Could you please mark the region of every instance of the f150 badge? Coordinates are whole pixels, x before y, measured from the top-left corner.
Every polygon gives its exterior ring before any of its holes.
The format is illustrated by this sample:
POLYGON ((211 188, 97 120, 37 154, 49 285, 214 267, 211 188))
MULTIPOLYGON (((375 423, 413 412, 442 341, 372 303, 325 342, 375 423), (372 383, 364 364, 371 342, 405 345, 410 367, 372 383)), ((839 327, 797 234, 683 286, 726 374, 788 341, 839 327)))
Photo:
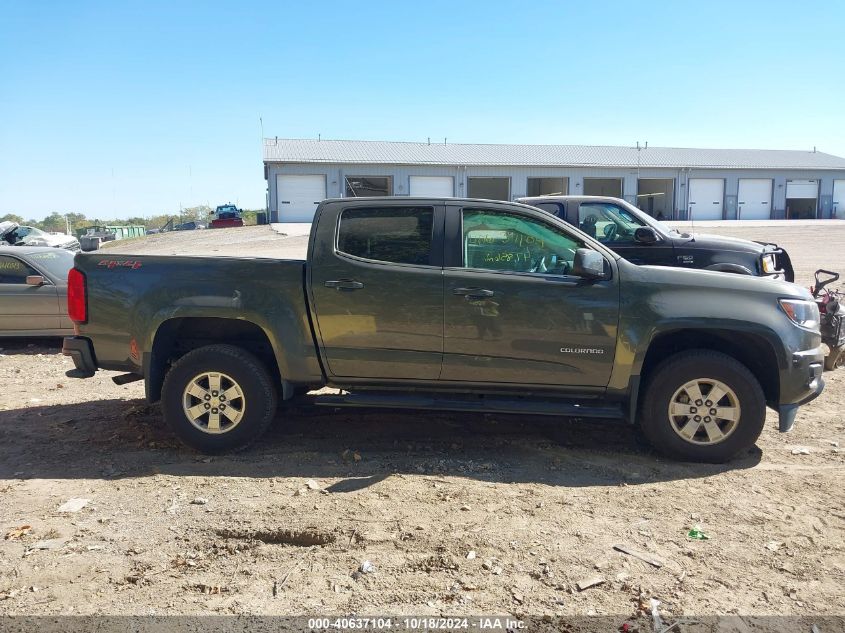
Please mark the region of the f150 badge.
POLYGON ((693 264, 694 262, 694 256, 692 255, 679 255, 677 258, 679 264, 693 264))
POLYGON ((598 348, 583 348, 561 347, 560 350, 561 353, 574 354, 603 354, 606 352, 602 349, 598 348))

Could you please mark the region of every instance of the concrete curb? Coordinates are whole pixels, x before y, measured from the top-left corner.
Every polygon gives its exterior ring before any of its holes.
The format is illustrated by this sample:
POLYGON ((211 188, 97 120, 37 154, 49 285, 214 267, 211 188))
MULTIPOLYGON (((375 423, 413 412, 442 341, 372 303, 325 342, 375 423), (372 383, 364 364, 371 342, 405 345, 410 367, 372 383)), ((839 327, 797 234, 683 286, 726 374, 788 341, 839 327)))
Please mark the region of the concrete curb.
MULTIPOLYGON (((692 223, 688 221, 663 221, 667 225, 674 228, 689 229, 691 226, 698 230, 713 228, 728 227, 738 228, 753 227, 817 227, 822 228, 845 227, 845 219, 827 219, 821 220, 810 219, 806 220, 729 220, 707 221, 696 221, 692 223)), ((277 233, 292 237, 297 236, 306 236, 310 235, 311 223, 270 223, 270 229, 277 233)))
POLYGON ((291 237, 298 236, 309 236, 311 228, 311 223, 271 223, 270 227, 274 232, 291 237))
POLYGON ((728 220, 706 221, 665 221, 664 223, 669 226, 675 228, 688 228, 693 225, 696 229, 726 227, 742 228, 747 227, 826 227, 826 228, 845 226, 843 219, 824 219, 788 220, 783 219, 779 220, 728 220))

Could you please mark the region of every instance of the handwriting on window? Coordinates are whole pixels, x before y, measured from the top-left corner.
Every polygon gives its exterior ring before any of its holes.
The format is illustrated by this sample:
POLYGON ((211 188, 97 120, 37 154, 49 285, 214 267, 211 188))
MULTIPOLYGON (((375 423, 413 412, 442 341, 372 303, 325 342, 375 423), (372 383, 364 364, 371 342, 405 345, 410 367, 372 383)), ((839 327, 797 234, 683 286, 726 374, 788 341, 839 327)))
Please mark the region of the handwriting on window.
POLYGON ((513 230, 501 231, 496 230, 490 231, 484 231, 481 230, 468 232, 467 243, 473 245, 484 245, 513 246, 520 248, 529 248, 533 247, 545 249, 545 240, 541 238, 528 235, 513 230))

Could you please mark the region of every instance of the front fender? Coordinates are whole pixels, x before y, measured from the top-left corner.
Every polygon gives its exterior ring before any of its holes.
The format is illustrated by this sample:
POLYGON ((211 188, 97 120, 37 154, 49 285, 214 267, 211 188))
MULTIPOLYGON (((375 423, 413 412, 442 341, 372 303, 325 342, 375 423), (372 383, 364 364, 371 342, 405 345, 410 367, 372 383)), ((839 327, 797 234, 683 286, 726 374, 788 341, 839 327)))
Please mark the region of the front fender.
POLYGON ((670 322, 658 323, 649 329, 645 335, 646 344, 638 348, 632 368, 633 372, 637 375, 641 373, 644 362, 649 350, 657 339, 663 336, 682 331, 692 331, 716 335, 721 332, 727 332, 751 335, 764 340, 772 350, 777 360, 779 370, 789 366, 789 358, 788 353, 778 332, 765 325, 747 321, 739 321, 728 319, 711 319, 705 322, 696 318, 674 320, 670 322))

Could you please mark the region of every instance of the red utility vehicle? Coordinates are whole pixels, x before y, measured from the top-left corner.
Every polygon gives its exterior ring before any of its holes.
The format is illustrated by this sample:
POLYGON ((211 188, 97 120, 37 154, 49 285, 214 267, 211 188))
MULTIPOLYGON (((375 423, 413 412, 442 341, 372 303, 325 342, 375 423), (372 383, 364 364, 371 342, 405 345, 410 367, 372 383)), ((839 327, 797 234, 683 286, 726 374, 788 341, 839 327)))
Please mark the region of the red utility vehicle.
POLYGON ((239 227, 244 225, 241 210, 234 205, 226 204, 217 207, 213 213, 209 224, 209 228, 218 228, 239 227))

